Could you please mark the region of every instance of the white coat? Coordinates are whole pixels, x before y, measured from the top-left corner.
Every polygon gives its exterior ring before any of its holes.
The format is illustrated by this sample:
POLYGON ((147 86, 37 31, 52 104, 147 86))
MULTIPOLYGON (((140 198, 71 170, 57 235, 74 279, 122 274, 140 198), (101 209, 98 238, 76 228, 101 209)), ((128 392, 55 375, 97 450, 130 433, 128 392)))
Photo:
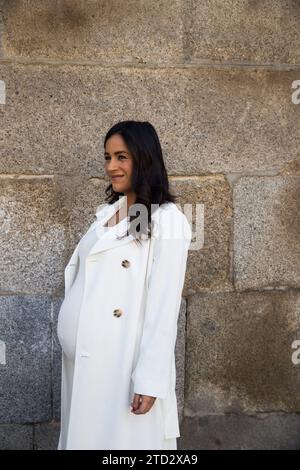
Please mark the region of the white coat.
MULTIPOLYGON (((180 437, 176 393, 175 346, 177 331, 177 323, 186 269, 188 250, 191 239, 191 229, 186 217, 174 203, 164 203, 152 215, 155 225, 152 239, 144 238, 141 246, 136 245, 132 233, 122 239, 116 238, 127 229, 127 217, 98 238, 87 257, 83 299, 78 323, 75 362, 73 364, 62 351, 61 406, 61 428, 58 449, 130 449, 130 434, 143 432, 142 449, 156 448, 147 433, 157 433, 153 427, 146 428, 151 415, 156 412, 164 439, 180 437), (134 393, 157 397, 148 413, 136 415, 129 410, 134 393), (118 316, 114 315, 115 310, 122 313, 118 316), (139 427, 143 421, 146 427, 139 427)), ((65 296, 72 286, 78 269, 78 243, 65 269, 65 296)), ((126 200, 124 196, 113 204, 107 204, 96 214, 97 220, 92 223, 88 232, 100 221, 103 225, 126 200)))

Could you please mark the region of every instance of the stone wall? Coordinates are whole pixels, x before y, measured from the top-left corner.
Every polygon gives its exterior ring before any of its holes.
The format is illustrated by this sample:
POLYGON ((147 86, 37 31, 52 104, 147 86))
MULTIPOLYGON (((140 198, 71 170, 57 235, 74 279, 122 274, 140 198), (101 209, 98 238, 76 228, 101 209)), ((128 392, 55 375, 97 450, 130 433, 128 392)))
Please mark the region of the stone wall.
POLYGON ((204 203, 205 218, 204 245, 201 250, 190 251, 180 314, 178 338, 176 346, 178 396, 181 428, 180 449, 300 449, 300 365, 292 362, 292 342, 300 338, 300 133, 300 107, 292 102, 292 83, 300 78, 300 4, 295 0, 141 0, 42 0, 0 0, 0 82, 5 85, 0 102, 0 225, 1 229, 0 364, 1 389, 0 404, 0 448, 5 449, 56 449, 59 430, 60 392, 60 350, 56 334, 56 321, 64 290, 63 270, 77 242, 93 220, 95 209, 104 199, 104 190, 108 183, 104 172, 102 152, 104 134, 116 121, 128 119, 151 121, 160 136, 172 190, 180 195, 180 203, 204 203))

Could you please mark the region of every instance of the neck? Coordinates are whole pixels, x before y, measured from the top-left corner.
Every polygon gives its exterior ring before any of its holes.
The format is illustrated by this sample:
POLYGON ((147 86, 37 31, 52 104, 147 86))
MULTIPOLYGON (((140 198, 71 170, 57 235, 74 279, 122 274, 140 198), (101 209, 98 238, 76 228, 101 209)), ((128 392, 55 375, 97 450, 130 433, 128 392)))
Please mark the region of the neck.
POLYGON ((135 199, 136 201, 136 197, 135 193, 128 193, 124 195, 127 197, 127 209, 129 209, 129 208, 133 203, 134 205, 135 199))

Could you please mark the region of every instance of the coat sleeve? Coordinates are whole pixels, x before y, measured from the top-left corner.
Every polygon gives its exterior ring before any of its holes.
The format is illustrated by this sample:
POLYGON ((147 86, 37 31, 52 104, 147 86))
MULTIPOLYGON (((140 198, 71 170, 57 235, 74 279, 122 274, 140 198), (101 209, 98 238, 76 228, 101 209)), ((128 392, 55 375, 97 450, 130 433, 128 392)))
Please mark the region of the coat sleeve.
POLYGON ((135 393, 162 398, 166 398, 170 385, 172 361, 175 350, 178 316, 180 308, 181 296, 185 278, 188 250, 191 240, 191 228, 184 214, 178 210, 173 218, 173 224, 165 213, 159 220, 158 237, 154 242, 153 261, 150 273, 143 328, 138 357, 136 366, 131 376, 134 386, 133 391, 135 393))

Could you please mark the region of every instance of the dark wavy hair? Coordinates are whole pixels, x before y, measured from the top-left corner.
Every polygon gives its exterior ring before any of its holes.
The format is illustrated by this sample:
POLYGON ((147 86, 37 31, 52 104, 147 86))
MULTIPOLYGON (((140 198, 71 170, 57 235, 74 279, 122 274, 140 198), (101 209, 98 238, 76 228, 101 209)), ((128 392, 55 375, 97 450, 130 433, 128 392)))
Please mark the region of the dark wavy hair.
MULTIPOLYGON (((115 134, 119 134, 123 139, 127 147, 133 158, 132 191, 137 195, 134 204, 144 204, 147 209, 148 217, 147 226, 139 223, 134 231, 136 233, 139 227, 139 234, 144 233, 149 237, 152 233, 152 224, 151 217, 153 213, 151 204, 160 205, 167 202, 176 202, 178 196, 170 193, 169 188, 169 183, 163 157, 161 145, 155 128, 148 122, 128 120, 119 122, 110 128, 105 137, 104 142, 104 149, 108 139, 115 134)), ((105 190, 106 196, 105 201, 112 204, 118 200, 123 193, 117 192, 113 190, 112 183, 105 190)), ((130 224, 125 236, 133 232, 131 223, 140 215, 130 214, 131 206, 129 209, 129 216, 130 224)), ((137 236, 135 240, 139 241, 137 236)))

